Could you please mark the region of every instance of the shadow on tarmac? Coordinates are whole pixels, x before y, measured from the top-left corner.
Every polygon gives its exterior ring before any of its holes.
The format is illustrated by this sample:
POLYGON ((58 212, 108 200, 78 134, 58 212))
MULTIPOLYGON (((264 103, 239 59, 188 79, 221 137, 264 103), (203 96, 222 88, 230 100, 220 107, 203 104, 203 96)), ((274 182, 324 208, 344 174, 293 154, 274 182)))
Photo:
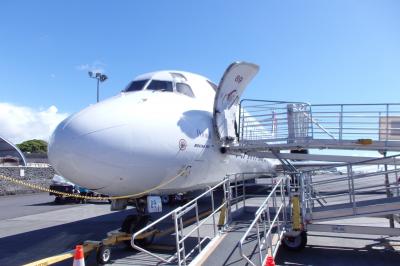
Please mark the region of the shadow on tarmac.
MULTIPOLYGON (((78 203, 71 201, 66 201, 62 203, 58 203, 54 201, 50 201, 50 202, 41 203, 33 204, 28 204, 23 206, 52 206, 69 205, 74 205, 78 206, 83 204, 82 203, 78 203)), ((110 204, 109 202, 105 201, 91 201, 88 203, 96 205, 106 205, 110 204)))
MULTIPOLYGON (((48 257, 60 254, 69 250, 74 249, 77 244, 82 243, 86 240, 103 240, 106 236, 107 232, 119 229, 125 217, 136 212, 133 208, 128 210, 120 211, 87 219, 32 231, 2 238, 0 238, 0 266, 21 265, 48 257)), ((158 261, 148 256, 144 256, 136 251, 128 248, 123 243, 112 248, 111 261, 122 259, 122 265, 156 265, 158 261)), ((174 250, 158 250, 157 253, 165 256, 172 255, 175 251, 175 235, 168 235, 163 237, 155 239, 155 244, 162 245, 169 245, 174 250)), ((188 248, 194 247, 197 243, 197 237, 188 237, 184 245, 188 248)), ((86 260, 86 265, 96 265, 96 253, 92 252, 86 260)), ((173 220, 171 219, 157 226, 158 229, 169 228, 173 225, 173 220)), ((72 258, 54 265, 72 265, 72 258)), ((49 205, 56 204, 51 201, 46 203, 32 204, 32 206, 49 205)), ((200 210, 209 205, 208 199, 201 203, 200 210)), ((176 206, 165 206, 165 212, 167 212, 176 206)), ((156 219, 163 214, 155 214, 153 218, 156 219)), ((192 214, 192 210, 187 214, 192 214)), ((99 204, 105 204, 100 202, 99 204)), ((205 241, 205 244, 209 241, 205 241)))
MULTIPOLYGON (((311 244, 309 244, 302 250, 298 252, 289 251, 283 248, 279 249, 275 262, 280 265, 322 265, 326 266, 349 265, 355 266, 358 265, 369 265, 373 266, 380 265, 399 265, 400 257, 400 253, 396 251, 389 244, 388 238, 382 237, 373 238, 375 237, 361 236, 360 237, 354 236, 326 236, 310 232, 309 237, 311 244), (365 246, 358 248, 354 247, 354 248, 339 246, 336 244, 354 240, 357 241, 363 241, 358 243, 366 243, 365 246), (319 245, 313 244, 312 237, 326 238, 326 245, 319 245)), ((400 241, 389 240, 394 242, 398 242, 400 246, 400 241)))
MULTIPOLYGON (((19 265, 27 263, 47 257, 59 254, 74 248, 76 244, 81 243, 86 240, 100 240, 106 237, 106 233, 119 228, 123 220, 127 215, 132 214, 132 210, 126 210, 79 221, 28 232, 6 237, 0 239, 0 265, 4 266, 13 265, 19 265)), ((71 265, 72 261, 68 259, 65 264, 63 263, 56 265, 71 265)))

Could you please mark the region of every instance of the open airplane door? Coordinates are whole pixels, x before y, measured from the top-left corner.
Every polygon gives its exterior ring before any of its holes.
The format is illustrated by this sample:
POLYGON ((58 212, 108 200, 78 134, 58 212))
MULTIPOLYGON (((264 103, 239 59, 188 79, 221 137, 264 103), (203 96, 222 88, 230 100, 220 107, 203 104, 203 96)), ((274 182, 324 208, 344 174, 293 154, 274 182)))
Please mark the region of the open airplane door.
POLYGON ((222 143, 223 147, 234 141, 236 137, 236 113, 238 110, 239 100, 246 87, 257 73, 259 69, 257 65, 245 62, 234 62, 226 70, 218 86, 214 102, 214 126, 218 137, 222 143))

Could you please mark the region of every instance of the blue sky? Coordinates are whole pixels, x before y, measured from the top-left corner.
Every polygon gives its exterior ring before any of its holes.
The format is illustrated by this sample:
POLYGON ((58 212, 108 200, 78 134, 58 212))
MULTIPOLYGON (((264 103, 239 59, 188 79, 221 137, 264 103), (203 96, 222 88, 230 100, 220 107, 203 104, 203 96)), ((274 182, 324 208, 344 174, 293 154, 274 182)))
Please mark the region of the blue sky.
POLYGON ((261 68, 258 75, 245 93, 245 97, 258 99, 304 101, 314 103, 342 103, 399 102, 400 72, 400 2, 384 0, 378 1, 359 0, 283 1, 222 1, 214 0, 192 1, 0 1, 0 102, 42 111, 54 105, 59 113, 73 113, 94 102, 96 98, 95 81, 87 77, 88 69, 101 69, 110 77, 101 87, 101 98, 109 97, 119 92, 134 76, 146 72, 163 69, 177 69, 195 72, 208 77, 217 83, 228 64, 236 60, 244 60, 259 64, 261 68))

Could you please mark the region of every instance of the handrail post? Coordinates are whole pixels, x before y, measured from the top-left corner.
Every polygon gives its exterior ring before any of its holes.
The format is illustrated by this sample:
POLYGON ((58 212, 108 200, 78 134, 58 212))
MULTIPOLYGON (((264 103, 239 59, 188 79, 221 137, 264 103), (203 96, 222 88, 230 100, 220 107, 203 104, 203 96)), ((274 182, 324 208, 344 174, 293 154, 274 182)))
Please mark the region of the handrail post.
POLYGON ((195 208, 196 214, 196 218, 197 234, 198 242, 198 246, 199 254, 202 250, 201 245, 201 243, 200 233, 199 220, 198 205, 197 203, 195 208))
POLYGON ((283 202, 283 207, 284 205, 283 211, 284 209, 283 214, 283 220, 285 228, 286 228, 287 221, 286 204, 286 195, 284 191, 284 187, 283 182, 281 182, 280 187, 281 198, 281 202, 283 202))
POLYGON ((389 104, 386 104, 386 133, 385 144, 386 148, 388 146, 389 132, 389 104))
POLYGON ((261 242, 260 234, 259 225, 259 221, 258 219, 256 223, 257 229, 257 239, 258 243, 259 257, 260 265, 262 265, 263 259, 262 253, 261 242))
POLYGON ((305 173, 301 172, 299 175, 300 181, 300 188, 299 199, 301 203, 301 220, 304 226, 305 223, 306 205, 309 196, 308 192, 307 194, 309 188, 305 178, 305 173))
POLYGON ((236 210, 238 210, 238 189, 237 178, 237 174, 235 174, 235 202, 236 210))
POLYGON ((339 141, 342 141, 343 139, 343 110, 344 112, 343 108, 344 108, 343 104, 340 105, 341 111, 340 109, 339 125, 339 141))
POLYGON ((351 186, 350 190, 351 188, 350 196, 352 199, 353 213, 354 215, 357 214, 357 205, 355 197, 355 190, 354 181, 352 165, 350 164, 349 166, 350 172, 348 176, 349 176, 349 181, 351 186))
POLYGON ((241 102, 240 100, 239 107, 239 113, 238 130, 237 128, 238 132, 237 131, 238 135, 238 141, 241 141, 243 138, 243 131, 241 127, 243 124, 241 120, 243 115, 242 114, 242 105, 243 99, 241 102))
MULTIPOLYGON (((388 166, 386 160, 384 165, 385 175, 385 184, 386 194, 387 198, 391 198, 392 196, 392 194, 390 190, 390 184, 388 170, 388 166)), ((394 219, 393 215, 389 215, 389 224, 390 228, 394 228, 394 219)), ((387 153, 385 150, 382 155, 386 158, 387 157, 387 153)), ((387 119, 387 123, 388 125, 388 121, 387 119)))
POLYGON ((243 198, 243 208, 247 207, 246 206, 246 194, 245 189, 246 191, 245 184, 245 180, 244 175, 246 174, 242 173, 242 178, 243 190, 242 194, 243 198))
POLYGON ((310 116, 311 119, 309 123, 311 127, 311 138, 314 139, 314 131, 313 120, 312 105, 309 104, 310 116))
MULTIPOLYGON (((186 257, 185 246, 184 240, 182 239, 181 244, 182 244, 183 260, 183 265, 187 265, 186 261, 186 257)), ((184 237, 183 232, 183 218, 181 215, 179 218, 179 223, 180 233, 182 237, 182 238, 184 237)))
POLYGON ((350 180, 351 170, 352 172, 351 168, 351 164, 347 165, 347 179, 348 183, 349 199, 349 203, 352 203, 351 186, 351 182, 350 180))
POLYGON ((214 190, 211 190, 211 196, 212 210, 213 226, 214 238, 216 235, 216 228, 215 215, 214 213, 215 209, 214 194, 214 190))
POLYGON ((395 172, 395 176, 396 180, 395 179, 396 185, 397 197, 400 196, 399 191, 400 193, 399 188, 399 178, 397 168, 397 161, 395 157, 393 157, 394 165, 395 172))
POLYGON ((177 213, 175 212, 174 211, 173 216, 175 229, 175 233, 176 247, 177 253, 178 265, 181 266, 181 254, 180 247, 179 234, 179 230, 177 218, 177 213))

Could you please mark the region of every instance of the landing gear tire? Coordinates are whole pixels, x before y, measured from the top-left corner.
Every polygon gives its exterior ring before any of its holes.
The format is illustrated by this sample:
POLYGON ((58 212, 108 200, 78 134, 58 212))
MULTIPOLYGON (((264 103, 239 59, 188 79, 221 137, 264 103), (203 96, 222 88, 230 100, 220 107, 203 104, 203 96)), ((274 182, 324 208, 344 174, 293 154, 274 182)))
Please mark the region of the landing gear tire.
POLYGON ((101 245, 97 250, 96 256, 96 260, 99 265, 103 265, 108 263, 110 261, 111 255, 111 248, 108 246, 101 245))
POLYGON ((179 193, 175 195, 175 201, 179 203, 182 203, 184 201, 184 197, 182 193, 179 193))
MULTIPOLYGON (((143 228, 149 224, 153 222, 153 220, 150 216, 146 215, 130 215, 128 216, 127 216, 123 223, 121 227, 121 231, 127 233, 134 235, 133 234, 143 228)), ((155 235, 153 234, 147 237, 140 239, 135 240, 135 244, 139 246, 143 246, 143 247, 152 243, 154 239, 155 235)), ((133 249, 130 239, 123 242, 125 244, 127 248, 132 249, 133 249)), ((149 231, 153 230, 150 227, 148 231, 149 231)))
POLYGON ((165 204, 169 204, 170 202, 170 196, 168 195, 162 195, 161 198, 162 203, 165 204))
POLYGON ((301 232, 301 233, 296 236, 284 236, 283 240, 282 238, 282 243, 284 247, 288 250, 293 251, 299 251, 303 249, 306 246, 307 242, 307 233, 304 231, 301 232))
POLYGON ((56 196, 54 201, 56 204, 60 204, 62 201, 62 197, 56 196))

